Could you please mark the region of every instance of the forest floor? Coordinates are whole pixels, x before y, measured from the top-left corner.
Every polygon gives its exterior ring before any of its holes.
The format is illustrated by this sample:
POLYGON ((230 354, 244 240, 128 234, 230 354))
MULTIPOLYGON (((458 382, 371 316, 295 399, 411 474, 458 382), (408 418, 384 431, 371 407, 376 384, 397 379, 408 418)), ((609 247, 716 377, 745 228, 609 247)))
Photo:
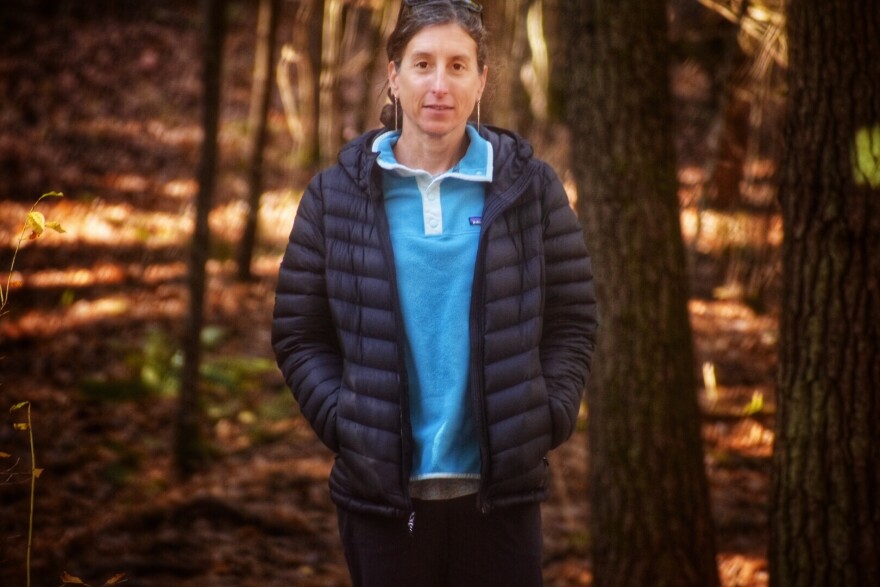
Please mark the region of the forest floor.
MULTIPOLYGON (((281 113, 272 114, 266 188, 261 211, 261 245, 254 260, 255 280, 238 284, 231 258, 242 221, 244 129, 252 48, 252 17, 236 3, 228 42, 220 182, 211 224, 215 237, 210 264, 202 414, 207 453, 201 470, 186 481, 176 475, 171 455, 177 406, 174 387, 186 306, 186 258, 199 147, 197 34, 194 9, 142 8, 140 13, 58 11, 49 18, 41 17, 29 2, 12 2, 0 20, 0 260, 8 268, 23 219, 35 198, 47 190, 64 191, 66 197, 41 204, 40 210, 68 231, 26 242, 15 268, 8 315, 0 316, 0 451, 0 516, 0 585, 24 585, 28 521, 30 456, 27 433, 13 428, 25 411, 7 412, 17 402, 30 401, 38 468, 44 469, 36 485, 32 565, 34 586, 58 586, 65 571, 95 585, 124 572, 129 584, 146 587, 346 586, 348 582, 326 484, 333 457, 309 432, 270 358, 269 331, 277 264, 305 177, 292 162, 281 113)), ((723 585, 766 586, 767 508, 772 441, 777 325, 773 312, 759 314, 740 302, 703 295, 690 301, 697 359, 717 379, 717 389, 700 388, 703 435, 723 585)), ((544 506, 546 585, 554 587, 590 585, 587 485, 588 452, 584 421, 573 439, 551 455, 552 497, 544 506)), ((696 272, 694 292, 707 291, 696 272)))

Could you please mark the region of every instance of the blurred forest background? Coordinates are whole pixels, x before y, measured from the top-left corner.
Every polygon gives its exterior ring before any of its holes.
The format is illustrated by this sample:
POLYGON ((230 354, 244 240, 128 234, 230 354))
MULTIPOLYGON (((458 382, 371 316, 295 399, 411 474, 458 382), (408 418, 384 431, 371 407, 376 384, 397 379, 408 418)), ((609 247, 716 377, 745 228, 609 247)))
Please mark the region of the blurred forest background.
MULTIPOLYGON (((35 585, 58 585, 64 572, 96 585, 121 572, 137 586, 345 586, 348 582, 326 484, 333 456, 314 439, 273 363, 269 335, 276 272, 303 187, 317 169, 332 162, 340 145, 377 124, 385 97, 384 39, 398 14, 399 0, 91 0, 3 0, 0 9, 0 271, 4 287, 27 212, 43 192, 64 192, 37 208, 67 231, 22 242, 0 331, 0 585, 24 585, 32 472, 27 432, 14 427, 25 415, 8 408, 29 401, 37 469, 31 568, 35 585)), ((692 367, 699 412, 689 418, 700 431, 718 572, 722 585, 768 585, 771 483, 782 297, 783 216, 777 196, 783 146, 788 48, 783 0, 670 0, 665 4, 670 123, 693 343, 692 367)), ((581 43, 564 0, 485 0, 483 15, 492 32, 489 91, 482 104, 482 122, 520 131, 557 170, 574 201, 584 202, 573 157, 572 44, 581 43)), ((574 439, 552 454, 552 497, 545 508, 545 583, 552 587, 594 585, 593 534, 590 527, 588 413, 574 439)))

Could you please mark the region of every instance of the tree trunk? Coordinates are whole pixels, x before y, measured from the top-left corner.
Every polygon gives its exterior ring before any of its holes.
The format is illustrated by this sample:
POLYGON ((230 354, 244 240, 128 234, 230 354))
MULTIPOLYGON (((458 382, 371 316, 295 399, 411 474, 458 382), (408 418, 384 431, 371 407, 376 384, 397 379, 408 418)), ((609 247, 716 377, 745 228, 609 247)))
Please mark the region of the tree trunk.
POLYGON ((319 106, 319 118, 318 127, 320 158, 322 166, 327 166, 333 162, 341 145, 340 138, 336 95, 339 64, 339 49, 341 41, 343 6, 342 0, 325 0, 322 34, 322 55, 319 81, 320 89, 318 102, 319 106))
POLYGON ((260 201, 263 189, 263 156, 267 134, 267 120, 271 97, 271 90, 274 84, 276 32, 280 9, 280 0, 261 0, 259 7, 255 61, 248 124, 249 161, 248 166, 248 209, 242 239, 239 245, 237 266, 239 281, 252 279, 251 264, 257 236, 260 201))
POLYGON ((520 73, 527 60, 528 54, 528 43, 526 22, 529 6, 528 0, 505 0, 486 4, 485 14, 487 19, 494 19, 488 24, 494 32, 495 39, 492 44, 496 51, 497 58, 490 63, 490 72, 491 80, 483 99, 482 111, 486 122, 514 130, 522 134, 527 134, 531 119, 528 94, 523 84, 520 73))
POLYGON ((618 2, 567 0, 565 13, 571 39, 569 117, 572 136, 572 166, 578 186, 577 210, 585 225, 597 277, 601 330, 595 366, 588 391, 590 459, 591 535, 595 585, 707 587, 718 584, 713 531, 703 459, 695 381, 684 247, 680 229, 669 82, 665 5, 663 1, 622 0, 618 2))
POLYGON ((312 119, 306 121, 306 143, 309 147, 305 152, 306 158, 298 159, 304 163, 319 164, 322 148, 320 143, 321 139, 318 127, 321 117, 319 97, 321 93, 321 68, 323 49, 323 23, 325 8, 325 0, 301 0, 310 4, 310 9, 305 13, 309 28, 306 39, 311 78, 302 83, 311 83, 311 87, 302 91, 307 92, 308 100, 303 100, 304 108, 304 116, 309 107, 312 112, 312 119), (308 108, 304 107, 308 101, 308 108))
POLYGON ((789 103, 784 133, 786 149, 780 169, 780 195, 785 229, 777 423, 771 504, 771 586, 880 586, 880 355, 880 59, 880 4, 858 0, 829 0, 821 3, 792 0, 789 4, 789 103))
POLYGON ((320 26, 315 33, 315 12, 323 14, 315 5, 315 0, 300 0, 293 20, 292 37, 291 41, 283 47, 281 56, 276 71, 279 93, 292 141, 292 148, 295 153, 294 159, 299 166, 307 168, 317 163, 318 154, 317 127, 316 122, 317 98, 319 86, 315 73, 319 68, 314 65, 320 62, 320 47, 314 47, 320 44, 320 26), (295 73, 295 87, 291 75, 291 67, 295 73))
POLYGON ((360 107, 360 119, 362 123, 362 130, 380 126, 379 116, 384 105, 389 102, 386 92, 387 70, 387 59, 385 49, 385 41, 392 30, 399 11, 400 0, 381 3, 381 7, 373 9, 370 24, 365 43, 370 55, 368 63, 364 70, 364 90, 362 103, 360 107), (375 88, 382 88, 378 92, 375 88))
POLYGON ((225 16, 226 0, 202 0, 202 12, 204 16, 203 57, 203 104, 202 115, 203 139, 198 175, 199 188, 196 204, 196 215, 190 253, 188 282, 190 299, 188 320, 183 342, 184 362, 181 377, 175 441, 175 458, 178 469, 185 476, 192 473, 201 457, 202 448, 199 430, 198 379, 201 356, 200 334, 202 329, 206 283, 206 267, 210 246, 210 233, 208 219, 213 197, 218 156, 217 140, 220 114, 222 55, 226 24, 225 16))

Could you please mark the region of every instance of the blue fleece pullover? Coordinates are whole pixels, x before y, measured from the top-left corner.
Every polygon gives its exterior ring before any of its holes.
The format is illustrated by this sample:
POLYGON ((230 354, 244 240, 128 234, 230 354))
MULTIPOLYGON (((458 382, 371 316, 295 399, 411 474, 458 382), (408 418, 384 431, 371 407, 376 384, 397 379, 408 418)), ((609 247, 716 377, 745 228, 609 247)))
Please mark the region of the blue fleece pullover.
POLYGON ((469 147, 465 156, 451 169, 434 177, 424 170, 409 168, 397 162, 392 150, 399 137, 399 131, 384 133, 374 141, 373 150, 379 153, 378 164, 384 169, 382 186, 394 255, 399 294, 406 337, 406 353, 414 450, 411 480, 448 479, 479 479, 480 459, 471 395, 468 388, 469 352, 469 313, 475 264, 486 188, 493 178, 493 147, 468 125, 469 147))

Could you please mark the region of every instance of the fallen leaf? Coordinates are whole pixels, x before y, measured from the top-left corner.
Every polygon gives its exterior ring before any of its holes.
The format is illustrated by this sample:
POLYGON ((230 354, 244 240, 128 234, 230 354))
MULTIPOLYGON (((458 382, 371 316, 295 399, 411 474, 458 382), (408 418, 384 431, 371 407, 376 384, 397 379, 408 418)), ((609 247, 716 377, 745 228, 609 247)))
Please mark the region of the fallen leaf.
POLYGON ((87 585, 79 578, 71 575, 65 571, 62 573, 61 578, 64 584, 70 584, 87 585))

